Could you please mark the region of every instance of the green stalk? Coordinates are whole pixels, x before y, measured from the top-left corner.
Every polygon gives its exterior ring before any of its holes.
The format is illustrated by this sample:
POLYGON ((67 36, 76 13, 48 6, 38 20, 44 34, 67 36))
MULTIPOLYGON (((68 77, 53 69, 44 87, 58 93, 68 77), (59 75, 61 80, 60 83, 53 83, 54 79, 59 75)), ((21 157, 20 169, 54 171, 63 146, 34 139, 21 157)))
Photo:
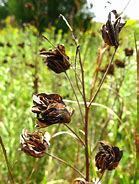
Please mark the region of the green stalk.
POLYGON ((12 175, 9 163, 6 151, 4 144, 2 140, 2 138, 0 135, 0 144, 2 148, 3 154, 5 158, 6 163, 8 170, 8 172, 10 179, 11 184, 14 184, 15 183, 12 175))

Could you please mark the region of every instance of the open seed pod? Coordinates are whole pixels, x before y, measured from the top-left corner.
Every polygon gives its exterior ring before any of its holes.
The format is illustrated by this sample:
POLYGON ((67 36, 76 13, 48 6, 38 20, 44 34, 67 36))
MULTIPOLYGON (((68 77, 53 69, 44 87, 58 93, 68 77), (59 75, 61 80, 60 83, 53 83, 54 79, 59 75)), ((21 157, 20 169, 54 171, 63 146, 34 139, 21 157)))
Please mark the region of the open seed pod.
POLYGON ((105 25, 103 25, 102 30, 102 35, 104 42, 110 46, 115 46, 117 48, 119 45, 119 34, 125 24, 126 23, 121 21, 121 17, 118 16, 120 15, 118 15, 116 10, 113 10, 109 13, 108 18, 108 19, 105 25))
POLYGON ((70 65, 69 61, 69 57, 68 57, 65 52, 65 47, 63 45, 59 45, 54 49, 53 50, 51 49, 47 51, 43 50, 40 53, 40 55, 44 58, 45 62, 46 66, 47 65, 49 69, 53 70, 55 73, 59 73, 64 72, 69 69, 70 65))
POLYGON ((99 141, 100 145, 99 152, 96 154, 95 159, 97 169, 102 173, 106 170, 111 170, 115 169, 118 165, 120 160, 121 160, 123 153, 118 147, 112 146, 102 141, 99 141))
POLYGON ((72 112, 69 112, 68 109, 63 101, 61 96, 57 94, 51 94, 39 93, 41 94, 33 95, 33 101, 34 105, 32 108, 32 113, 33 111, 36 115, 37 113, 38 124, 37 122, 38 127, 45 127, 49 126, 53 124, 65 123, 69 123, 71 120, 71 118, 72 112))
POLYGON ((128 56, 128 57, 133 55, 134 50, 131 48, 125 48, 124 52, 125 50, 125 55, 128 56))
POLYGON ((24 129, 23 128, 22 135, 21 133, 20 138, 21 150, 27 154, 31 156, 39 158, 44 156, 46 151, 48 148, 50 144, 49 142, 50 136, 48 133, 37 132, 29 133, 28 130, 24 129))

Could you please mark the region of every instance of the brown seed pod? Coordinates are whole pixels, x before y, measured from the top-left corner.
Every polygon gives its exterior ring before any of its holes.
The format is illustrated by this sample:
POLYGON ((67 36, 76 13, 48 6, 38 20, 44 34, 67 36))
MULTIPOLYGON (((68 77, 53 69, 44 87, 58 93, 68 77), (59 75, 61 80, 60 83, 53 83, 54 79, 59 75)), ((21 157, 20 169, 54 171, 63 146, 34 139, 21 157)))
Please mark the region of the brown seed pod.
POLYGON ((122 61, 118 59, 117 58, 114 62, 117 67, 121 68, 125 68, 126 65, 125 65, 124 61, 122 61))
POLYGON ((4 47, 4 43, 0 42, 0 47, 4 47))
POLYGON ((48 134, 48 133, 43 134, 42 132, 37 132, 29 133, 28 130, 24 129, 23 128, 22 135, 21 133, 20 138, 21 150, 27 154, 34 157, 39 158, 44 156, 47 149, 50 144, 49 145, 49 140, 50 138, 48 134))
POLYGON ((62 45, 58 45, 56 48, 56 49, 46 51, 44 50, 41 51, 40 54, 44 59, 45 57, 45 62, 49 69, 53 70, 55 73, 59 73, 64 72, 69 69, 70 65, 69 61, 69 57, 66 55, 65 51, 65 47, 62 45))
POLYGON ((33 99, 34 105, 32 108, 32 112, 36 113, 37 115, 38 122, 37 126, 42 127, 46 127, 53 124, 62 123, 69 123, 71 119, 71 114, 66 107, 65 103, 63 101, 61 96, 57 94, 51 94, 39 93, 41 94, 33 95, 33 99))
POLYGON ((110 46, 115 46, 117 48, 119 45, 119 34, 121 30, 125 24, 125 22, 121 23, 121 17, 119 17, 116 10, 113 10, 109 13, 108 18, 108 19, 105 26, 104 24, 102 27, 102 35, 104 42, 108 44, 110 46), (113 21, 112 18, 112 14, 113 14, 115 18, 114 19, 113 21))
POLYGON ((24 48, 25 44, 24 42, 20 42, 22 43, 18 43, 17 46, 21 48, 24 48))
POLYGON ((125 55, 128 56, 132 56, 134 51, 132 48, 125 48, 124 52, 125 50, 125 55))
POLYGON ((7 47, 11 48, 12 46, 8 41, 6 44, 7 47))
POLYGON ((121 160, 123 153, 118 147, 115 147, 108 144, 102 141, 99 141, 100 145, 99 152, 96 154, 95 159, 97 169, 102 173, 106 170, 111 170, 115 169, 118 165, 120 160, 121 160))

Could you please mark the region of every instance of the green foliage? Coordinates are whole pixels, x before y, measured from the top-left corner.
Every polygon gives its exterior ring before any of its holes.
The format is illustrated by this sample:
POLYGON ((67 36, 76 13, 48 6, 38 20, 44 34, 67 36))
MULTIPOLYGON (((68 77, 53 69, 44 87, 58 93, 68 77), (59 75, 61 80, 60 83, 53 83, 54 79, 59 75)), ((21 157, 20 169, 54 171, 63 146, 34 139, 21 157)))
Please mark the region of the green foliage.
MULTIPOLYGON (((37 36, 39 32, 32 26, 26 26, 24 31, 20 29, 9 26, 0 31, 0 42, 4 44, 0 49, 0 94, 1 98, 0 109, 0 131, 7 153, 13 176, 17 183, 29 183, 68 184, 77 176, 70 168, 47 156, 40 159, 33 158, 26 155, 19 150, 19 136, 22 129, 26 127, 31 131, 34 129, 35 121, 35 117, 30 111, 32 104, 32 94, 36 91, 35 80, 37 76, 39 80, 37 91, 41 92, 61 94, 65 98, 74 102, 75 98, 70 86, 64 74, 59 75, 49 71, 38 54, 39 50, 44 47, 48 49, 52 46, 46 41, 37 36), (24 48, 18 45, 24 43, 24 48)), ((97 151, 97 142, 100 140, 105 140, 120 147, 123 151, 123 157, 117 169, 106 173, 103 179, 103 183, 114 184, 132 184, 135 180, 135 150, 134 135, 136 120, 136 79, 135 75, 136 69, 135 55, 129 58, 125 57, 124 52, 125 47, 134 47, 134 43, 132 27, 128 26, 128 29, 123 30, 121 36, 121 45, 116 55, 117 59, 125 60, 126 64, 125 70, 115 67, 115 72, 114 76, 108 76, 104 85, 96 101, 101 106, 92 106, 89 119, 90 139, 89 141, 91 154, 91 177, 97 176, 94 161, 94 156, 97 151), (115 96, 116 89, 120 85, 119 97, 115 96), (124 80, 122 84, 120 82, 122 75, 124 75, 124 80), (129 31, 132 39, 128 40, 129 36, 129 31), (120 118, 120 122, 115 114, 116 113, 120 118), (103 107, 104 106, 108 107, 108 109, 103 107)), ((81 45, 81 56, 84 62, 85 70, 85 79, 87 94, 89 100, 91 82, 93 73, 96 67, 96 54, 102 42, 99 30, 101 25, 94 23, 92 30, 83 33, 77 30, 77 35, 81 45)), ((51 145, 48 151, 53 154, 58 156, 75 166, 84 173, 85 164, 84 150, 78 142, 68 135, 64 134, 56 137, 50 141, 51 145)), ((55 45, 59 43, 64 44, 68 55, 70 56, 70 60, 73 66, 76 49, 73 43, 70 32, 63 35, 60 29, 55 38, 55 28, 51 26, 51 29, 46 29, 44 35, 48 37, 55 45)), ((75 110, 70 126, 83 138, 82 130, 83 124, 79 113, 77 103, 64 102, 75 110)), ((8 175, 7 168, 3 154, 0 147, 0 163, 1 167, 0 178, 0 183, 8 183, 8 175)), ((67 131, 67 128, 62 125, 56 125, 47 128, 47 131, 53 134, 60 131, 67 131)), ((109 56, 113 50, 110 50, 104 57, 102 66, 108 63, 109 56)), ((67 72, 75 87, 74 74, 72 68, 67 72)), ((99 73, 99 80, 103 75, 99 73)))

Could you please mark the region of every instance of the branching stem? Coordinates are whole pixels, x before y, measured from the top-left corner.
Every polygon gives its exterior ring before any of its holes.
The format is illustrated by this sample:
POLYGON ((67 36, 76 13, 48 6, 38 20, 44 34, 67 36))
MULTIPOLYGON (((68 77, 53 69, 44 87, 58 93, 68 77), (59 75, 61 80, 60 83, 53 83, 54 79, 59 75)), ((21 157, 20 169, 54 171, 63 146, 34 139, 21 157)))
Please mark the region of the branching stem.
POLYGON ((97 90, 92 98, 91 97, 90 104, 87 106, 90 107, 92 102, 94 102, 94 101, 96 98, 101 88, 102 84, 103 84, 106 77, 111 64, 112 64, 115 54, 117 50, 117 48, 115 48, 114 52, 110 61, 106 70, 100 83, 97 90))
POLYGON ((83 140, 77 135, 75 131, 66 124, 63 124, 74 134, 81 144, 85 146, 85 144, 83 140))
POLYGON ((79 101, 75 90, 71 80, 70 79, 67 73, 65 71, 65 74, 70 84, 74 94, 77 101, 80 112, 80 113, 82 117, 82 121, 83 119, 83 115, 79 101))

